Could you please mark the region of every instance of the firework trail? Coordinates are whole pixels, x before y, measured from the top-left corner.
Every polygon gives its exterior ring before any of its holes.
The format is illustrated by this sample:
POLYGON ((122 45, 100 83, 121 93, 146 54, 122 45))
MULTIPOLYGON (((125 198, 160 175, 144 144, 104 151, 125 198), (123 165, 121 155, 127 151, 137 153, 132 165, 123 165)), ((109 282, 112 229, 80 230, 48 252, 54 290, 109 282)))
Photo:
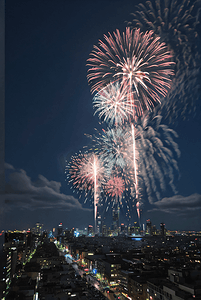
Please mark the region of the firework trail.
POLYGON ((96 226, 97 210, 97 203, 98 199, 97 190, 97 179, 98 173, 97 175, 98 169, 98 161, 96 156, 94 153, 93 158, 93 163, 94 179, 94 217, 95 231, 96 234, 96 226))
POLYGON ((138 192, 137 194, 138 186, 137 174, 136 165, 136 149, 135 142, 136 144, 135 139, 135 133, 134 126, 132 123, 131 127, 132 135, 132 140, 133 150, 132 148, 133 152, 132 150, 133 154, 133 162, 134 176, 134 180, 136 195, 136 200, 138 197, 138 192))
POLYGON ((106 179, 106 171, 104 166, 101 160, 93 153, 86 153, 84 154, 80 153, 73 156, 70 162, 67 167, 66 173, 68 174, 68 179, 69 183, 73 182, 72 183, 73 188, 78 189, 79 192, 85 192, 85 198, 88 194, 93 194, 94 200, 94 212, 95 232, 96 230, 96 222, 98 199, 99 190, 106 179))
POLYGON ((152 30, 161 37, 161 40, 165 42, 174 55, 174 61, 176 62, 175 71, 175 76, 173 80, 171 89, 167 96, 163 106, 164 114, 171 120, 180 116, 184 119, 186 114, 195 111, 195 102, 199 97, 199 85, 198 81, 199 77, 200 59, 199 38, 198 33, 200 29, 198 28, 201 6, 201 2, 192 0, 182 0, 184 1, 170 0, 162 1, 158 0, 146 1, 145 4, 141 3, 135 7, 135 12, 131 14, 135 17, 132 22, 128 22, 129 26, 137 27, 144 31, 148 30, 152 30))
POLYGON ((141 224, 140 217, 141 217, 140 212, 140 203, 139 200, 136 204, 136 208, 138 217, 139 225, 141 228, 141 224))
POLYGON ((98 92, 111 83, 118 82, 122 85, 127 85, 129 89, 129 102, 133 101, 134 97, 138 104, 137 112, 141 115, 144 111, 151 110, 166 96, 171 85, 171 78, 174 74, 173 69, 172 55, 167 49, 166 44, 161 42, 159 37, 154 37, 154 31, 141 32, 139 28, 134 30, 126 27, 126 32, 121 35, 118 29, 112 34, 108 33, 108 36, 104 35, 106 43, 99 40, 99 47, 95 46, 91 54, 87 64, 89 66, 87 78, 92 87, 91 89, 92 93, 98 92))

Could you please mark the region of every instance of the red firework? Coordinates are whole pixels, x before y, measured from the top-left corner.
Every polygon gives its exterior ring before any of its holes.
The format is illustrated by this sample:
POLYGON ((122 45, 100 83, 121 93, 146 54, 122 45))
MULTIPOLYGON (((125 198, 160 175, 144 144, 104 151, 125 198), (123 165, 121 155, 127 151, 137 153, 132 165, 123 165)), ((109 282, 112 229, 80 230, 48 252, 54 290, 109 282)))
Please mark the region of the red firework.
POLYGON ((120 197, 124 191, 125 187, 123 179, 120 177, 114 177, 112 178, 107 182, 106 187, 106 191, 111 197, 115 197, 117 200, 117 197, 120 197))
POLYGON ((69 174, 70 180, 68 181, 72 181, 74 187, 81 191, 85 190, 86 191, 84 192, 92 190, 91 191, 95 189, 95 185, 99 182, 104 181, 105 175, 105 169, 100 159, 95 155, 93 153, 91 154, 85 153, 87 154, 80 154, 73 156, 70 164, 69 165, 69 174))

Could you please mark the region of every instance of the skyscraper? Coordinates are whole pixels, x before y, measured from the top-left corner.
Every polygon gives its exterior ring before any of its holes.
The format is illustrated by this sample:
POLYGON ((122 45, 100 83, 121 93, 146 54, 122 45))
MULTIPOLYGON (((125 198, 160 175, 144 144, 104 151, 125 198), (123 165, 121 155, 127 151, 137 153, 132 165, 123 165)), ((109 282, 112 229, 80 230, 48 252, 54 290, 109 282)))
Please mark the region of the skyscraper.
POLYGON ((92 236, 93 234, 93 226, 92 225, 88 225, 88 236, 92 236))
POLYGON ((160 224, 161 235, 164 236, 165 236, 165 224, 163 223, 160 224))
POLYGON ((108 235, 107 226, 104 224, 102 227, 102 236, 107 236, 108 235))
POLYGON ((151 235, 152 235, 152 224, 149 218, 146 222, 146 234, 151 235))
POLYGON ((112 230, 116 233, 120 232, 119 231, 119 206, 118 208, 114 208, 112 212, 112 230))
POLYGON ((97 233, 99 236, 102 232, 102 222, 101 215, 98 213, 96 221, 97 223, 97 233))
POLYGON ((126 233, 126 229, 127 229, 124 223, 121 223, 121 231, 120 229, 121 233, 121 234, 125 235, 126 233))
POLYGON ((60 241, 60 244, 63 240, 63 227, 61 222, 58 226, 57 231, 57 240, 60 241))
POLYGON ((33 231, 34 234, 38 235, 42 235, 42 230, 43 224, 42 224, 38 222, 35 224, 35 226, 32 231, 33 231))
POLYGON ((58 226, 57 231, 57 236, 62 236, 63 234, 63 227, 61 222, 58 226))

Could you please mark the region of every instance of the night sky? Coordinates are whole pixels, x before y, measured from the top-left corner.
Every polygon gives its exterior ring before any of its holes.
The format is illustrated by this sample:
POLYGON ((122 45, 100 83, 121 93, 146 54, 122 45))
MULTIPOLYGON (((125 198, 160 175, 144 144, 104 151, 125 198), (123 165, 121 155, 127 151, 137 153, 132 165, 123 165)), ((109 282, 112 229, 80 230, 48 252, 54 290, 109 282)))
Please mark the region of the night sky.
MULTIPOLYGON (((32 228, 36 222, 44 223, 44 228, 50 229, 62 222, 64 227, 76 227, 83 228, 89 224, 93 224, 93 212, 92 207, 88 206, 83 207, 78 200, 78 196, 70 189, 65 180, 65 159, 70 159, 71 155, 80 150, 88 141, 84 133, 94 133, 94 127, 98 126, 98 117, 93 115, 92 97, 86 76, 87 72, 86 62, 93 47, 103 35, 118 29, 122 32, 126 26, 126 21, 132 21, 131 15, 138 1, 122 0, 75 1, 20 0, 22 1, 7 0, 5 7, 5 48, 6 58, 5 63, 6 69, 5 76, 5 163, 6 197, 1 210, 0 230, 32 228)), ((201 140, 200 136, 201 128, 201 105, 200 100, 196 102, 196 109, 194 114, 187 115, 186 121, 179 118, 172 124, 167 124, 178 133, 179 137, 176 141, 181 152, 181 156, 178 160, 180 179, 176 181, 177 195, 169 194, 154 205, 150 205, 145 197, 142 215, 143 224, 149 217, 157 228, 162 221, 166 224, 167 229, 201 230, 201 140)))

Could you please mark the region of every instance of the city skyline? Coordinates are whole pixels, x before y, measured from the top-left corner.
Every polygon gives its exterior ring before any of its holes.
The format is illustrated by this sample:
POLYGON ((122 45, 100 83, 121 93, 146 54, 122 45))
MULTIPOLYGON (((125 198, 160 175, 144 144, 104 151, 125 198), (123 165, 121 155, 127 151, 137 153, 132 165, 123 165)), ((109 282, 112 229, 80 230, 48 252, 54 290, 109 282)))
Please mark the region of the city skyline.
POLYGON ((79 299, 136 299, 158 299, 165 296, 165 299, 178 299, 189 298, 200 299, 200 280, 201 276, 200 263, 200 232, 174 233, 166 235, 163 224, 161 224, 161 234, 152 236, 150 230, 151 224, 148 219, 147 228, 147 235, 142 237, 121 235, 113 237, 105 236, 93 236, 92 229, 89 225, 87 236, 79 236, 74 230, 63 230, 60 223, 54 235, 41 231, 41 224, 37 223, 33 231, 25 232, 5 232, 3 248, 1 252, 2 263, 1 267, 3 271, 1 278, 0 294, 3 299, 10 299, 26 297, 27 293, 32 294, 32 298, 39 299, 56 295, 68 299, 75 297, 79 299))
MULTIPOLYGON (((117 1, 115 5, 108 3, 103 8, 102 1, 95 3, 88 1, 84 4, 80 1, 69 4, 62 0, 60 4, 38 2, 39 6, 24 1, 20 5, 11 0, 6 3, 6 107, 5 114, 6 124, 5 167, 6 189, 6 198, 2 205, 0 230, 29 228, 38 221, 47 225, 48 228, 54 227, 52 223, 56 224, 63 223, 65 227, 86 227, 89 223, 93 225, 93 199, 83 206, 83 201, 79 201, 79 196, 70 189, 66 182, 65 173, 66 162, 77 152, 87 145, 88 140, 84 134, 94 134, 94 127, 98 127, 98 116, 94 116, 94 111, 92 105, 92 98, 86 77, 87 73, 86 62, 93 48, 104 35, 117 29, 123 32, 126 26, 125 21, 132 21, 131 15, 139 1, 126 1, 123 6, 121 1, 117 1)), ((195 114, 186 114, 187 121, 179 117, 169 124, 168 119, 162 122, 178 133, 177 143, 181 152, 181 156, 178 160, 180 179, 176 180, 175 184, 177 191, 175 195, 167 189, 166 194, 153 205, 149 203, 147 198, 143 199, 142 224, 149 218, 157 225, 164 221, 168 229, 200 230, 201 194, 200 177, 201 161, 200 157, 201 145, 199 134, 201 127, 201 103, 197 100, 195 114)), ((137 212, 133 220, 137 220, 137 212)))

